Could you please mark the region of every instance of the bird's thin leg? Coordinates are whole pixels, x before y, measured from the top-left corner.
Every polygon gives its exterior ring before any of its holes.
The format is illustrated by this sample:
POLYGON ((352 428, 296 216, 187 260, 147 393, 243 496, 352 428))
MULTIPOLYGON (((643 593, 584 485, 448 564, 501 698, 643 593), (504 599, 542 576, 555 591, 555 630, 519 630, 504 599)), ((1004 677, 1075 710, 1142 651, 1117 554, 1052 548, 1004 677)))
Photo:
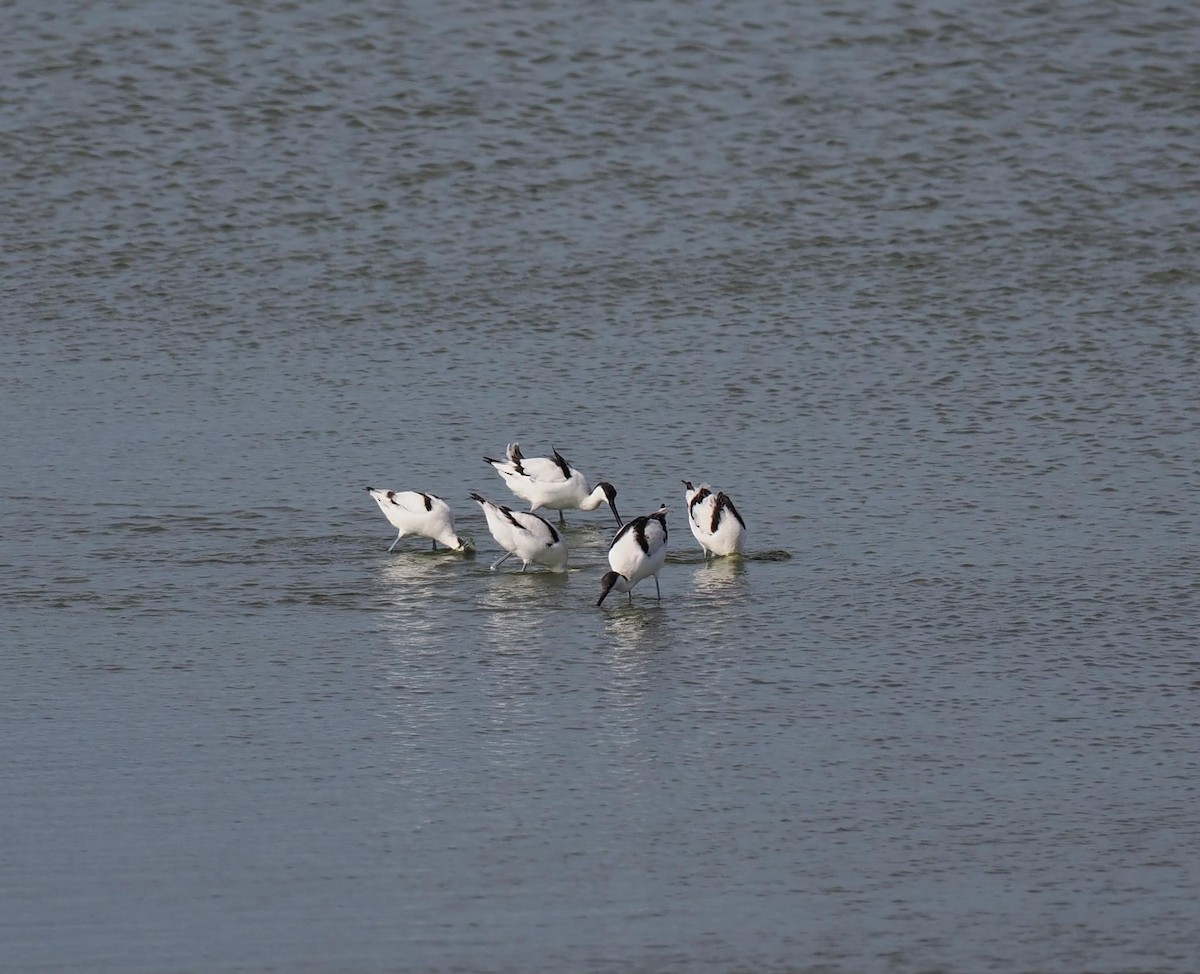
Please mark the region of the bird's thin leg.
POLYGON ((403 532, 401 532, 388 550, 389 553, 393 552, 396 546, 404 536, 403 532))
POLYGON ((632 589, 628 589, 628 601, 631 606, 633 602, 632 597, 632 589))
POLYGON ((559 515, 559 525, 565 525, 565 517, 564 510, 560 508, 559 515))
POLYGON ((434 551, 438 550, 437 548, 437 544, 436 540, 432 539, 431 540, 431 546, 432 544, 431 550, 434 551))
POLYGON ((658 600, 661 601, 661 591, 659 587, 659 582, 656 574, 654 576, 656 587, 656 592, 658 600))
POLYGON ((523 562, 521 571, 522 573, 526 572, 528 563, 527 562, 523 562))
POLYGON ((499 565, 513 555, 509 552, 505 554, 491 565, 489 569, 493 571, 497 569, 499 565))

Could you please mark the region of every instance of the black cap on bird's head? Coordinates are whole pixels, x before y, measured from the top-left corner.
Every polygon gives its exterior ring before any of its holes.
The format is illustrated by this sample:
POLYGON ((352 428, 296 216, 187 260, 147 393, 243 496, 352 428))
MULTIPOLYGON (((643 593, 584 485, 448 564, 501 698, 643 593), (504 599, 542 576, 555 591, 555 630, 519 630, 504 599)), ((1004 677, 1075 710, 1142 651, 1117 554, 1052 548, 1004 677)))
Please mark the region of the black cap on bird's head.
POLYGON ((682 480, 686 490, 693 490, 693 486, 691 482, 687 480, 682 480))
POLYGON ((610 570, 602 577, 601 582, 602 591, 596 605, 600 606, 611 591, 618 580, 624 577, 615 571, 610 570))
POLYGON ((618 527, 622 527, 624 523, 617 510, 615 502, 617 491, 614 485, 606 481, 597 484, 604 494, 617 522, 618 527))

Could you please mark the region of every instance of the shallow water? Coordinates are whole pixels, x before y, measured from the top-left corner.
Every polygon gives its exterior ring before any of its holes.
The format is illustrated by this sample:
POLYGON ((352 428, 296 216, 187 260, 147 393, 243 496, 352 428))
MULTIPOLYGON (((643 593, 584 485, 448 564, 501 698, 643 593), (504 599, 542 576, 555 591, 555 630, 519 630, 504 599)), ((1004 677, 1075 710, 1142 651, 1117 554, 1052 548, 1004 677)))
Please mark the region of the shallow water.
POLYGON ((120 8, 14 6, 0 35, 5 180, 0 588, 5 757, 0 765, 0 969, 15 971, 807 971, 1193 972, 1198 965, 1195 698, 1200 687, 1197 474, 1197 132, 1190 8, 1173 4, 926 8, 732 2, 559 5, 214 4, 195 9, 149 0, 120 8), (489 572, 497 551, 468 493, 506 499, 483 459, 516 438, 531 456, 557 448, 593 478, 613 481, 624 517, 673 506, 663 581, 594 607, 613 523, 606 509, 568 516, 569 574, 489 572), (401 542, 361 488, 368 484, 442 494, 480 550, 467 558, 401 542), (750 526, 750 558, 705 563, 683 520, 682 478, 729 490, 750 526))

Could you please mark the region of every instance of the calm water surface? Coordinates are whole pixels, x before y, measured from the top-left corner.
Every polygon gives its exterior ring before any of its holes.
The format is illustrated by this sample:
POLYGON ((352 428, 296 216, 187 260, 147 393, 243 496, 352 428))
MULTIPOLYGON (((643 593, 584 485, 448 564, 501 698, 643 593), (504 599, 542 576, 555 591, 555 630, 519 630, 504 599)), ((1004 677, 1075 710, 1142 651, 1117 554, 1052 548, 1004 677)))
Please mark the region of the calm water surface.
POLYGON ((1193 972, 1200 968, 1197 704, 1200 687, 1200 435, 1196 10, 1188 4, 1032 4, 612 3, 64 3, 11 3, 0 14, 2 488, 0 492, 0 808, 0 970, 18 972, 806 972, 1193 972), (591 476, 615 482, 625 517, 673 505, 663 596, 594 605, 613 523, 605 509, 569 517, 570 574, 488 572, 497 551, 468 493, 506 499, 503 484, 481 460, 518 438, 530 455, 556 447, 591 476), (441 493, 480 548, 472 559, 401 544, 362 489, 366 484, 441 493), (750 558, 705 564, 683 521, 682 478, 728 489, 750 525, 750 558))

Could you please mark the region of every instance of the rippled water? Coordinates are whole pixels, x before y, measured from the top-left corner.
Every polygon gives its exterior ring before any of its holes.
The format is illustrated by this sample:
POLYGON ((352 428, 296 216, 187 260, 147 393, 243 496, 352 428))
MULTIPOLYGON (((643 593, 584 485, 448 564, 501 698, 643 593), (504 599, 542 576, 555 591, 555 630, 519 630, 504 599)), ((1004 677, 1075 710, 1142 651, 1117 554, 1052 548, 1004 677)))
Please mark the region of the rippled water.
POLYGON ((0 762, 0 969, 25 972, 404 971, 1193 972, 1200 963, 1196 739, 1200 660, 1198 361, 1196 11, 1186 4, 893 5, 729 2, 610 4, 13 3, 0 16, 0 171, 3 175, 0 650, 5 756, 0 762), (488 572, 497 551, 467 494, 506 495, 482 459, 516 438, 534 455, 556 447, 593 477, 614 481, 625 517, 673 505, 663 596, 594 607, 613 523, 605 510, 569 517, 570 574, 488 572), (441 493, 481 550, 471 559, 401 543, 362 489, 367 484, 441 493), (750 558, 705 564, 682 519, 682 478, 730 490, 750 525, 750 558))

